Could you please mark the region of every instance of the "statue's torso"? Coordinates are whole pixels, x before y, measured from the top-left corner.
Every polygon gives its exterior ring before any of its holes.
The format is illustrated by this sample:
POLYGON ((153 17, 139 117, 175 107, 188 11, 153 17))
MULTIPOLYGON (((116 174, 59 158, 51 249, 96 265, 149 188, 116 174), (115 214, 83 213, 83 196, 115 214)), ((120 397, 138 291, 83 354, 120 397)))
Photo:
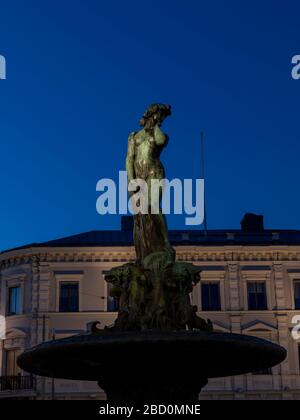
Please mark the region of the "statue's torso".
POLYGON ((134 138, 135 144, 135 169, 136 177, 142 179, 146 179, 150 178, 163 179, 165 175, 163 166, 160 159, 162 148, 157 145, 154 138, 151 134, 146 132, 145 130, 141 130, 140 132, 136 134, 134 138))

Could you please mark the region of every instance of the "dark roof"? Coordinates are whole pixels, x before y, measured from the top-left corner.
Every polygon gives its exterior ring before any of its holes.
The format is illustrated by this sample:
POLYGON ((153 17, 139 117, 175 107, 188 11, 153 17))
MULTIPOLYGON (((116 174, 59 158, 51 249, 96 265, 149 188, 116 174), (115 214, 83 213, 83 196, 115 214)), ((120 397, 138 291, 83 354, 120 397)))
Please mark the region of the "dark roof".
MULTIPOLYGON (((300 231, 296 230, 266 230, 259 232, 246 232, 239 230, 210 230, 206 234, 202 231, 173 230, 169 232, 171 242, 174 246, 187 245, 195 246, 196 245, 212 246, 221 245, 242 245, 246 246, 257 245, 300 245, 300 231)), ((123 230, 116 231, 93 231, 46 242, 27 245, 2 252, 2 253, 14 250, 23 249, 33 247, 82 247, 105 246, 129 246, 133 245, 133 237, 132 230, 123 230)))

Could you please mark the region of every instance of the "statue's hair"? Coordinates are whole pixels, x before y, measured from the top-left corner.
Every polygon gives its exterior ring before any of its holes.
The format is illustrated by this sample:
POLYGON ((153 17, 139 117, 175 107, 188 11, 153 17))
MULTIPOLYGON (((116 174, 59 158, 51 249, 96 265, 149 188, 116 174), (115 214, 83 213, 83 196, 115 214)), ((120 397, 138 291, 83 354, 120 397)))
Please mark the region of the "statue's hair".
POLYGON ((171 115, 172 114, 172 110, 170 105, 162 104, 153 104, 149 106, 146 112, 145 112, 141 121, 141 125, 145 125, 147 120, 151 119, 155 114, 159 113, 165 117, 165 118, 171 115))

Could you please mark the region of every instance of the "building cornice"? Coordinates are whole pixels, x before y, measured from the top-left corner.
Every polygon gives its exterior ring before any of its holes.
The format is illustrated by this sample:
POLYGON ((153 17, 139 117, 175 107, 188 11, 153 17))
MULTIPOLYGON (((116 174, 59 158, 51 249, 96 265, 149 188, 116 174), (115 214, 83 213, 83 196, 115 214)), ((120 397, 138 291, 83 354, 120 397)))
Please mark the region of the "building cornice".
MULTIPOLYGON (((68 263, 124 263, 135 260, 135 254, 134 247, 98 247, 32 247, 16 250, 6 252, 0 255, 0 266, 2 269, 18 265, 27 264, 39 260, 40 263, 57 263, 61 262, 68 263)), ((241 267, 246 262, 248 266, 254 263, 258 264, 267 262, 279 264, 282 262, 300 262, 300 246, 216 246, 212 247, 208 246, 187 246, 176 247, 178 261, 186 261, 206 263, 213 263, 222 265, 222 263, 240 264, 241 267)))

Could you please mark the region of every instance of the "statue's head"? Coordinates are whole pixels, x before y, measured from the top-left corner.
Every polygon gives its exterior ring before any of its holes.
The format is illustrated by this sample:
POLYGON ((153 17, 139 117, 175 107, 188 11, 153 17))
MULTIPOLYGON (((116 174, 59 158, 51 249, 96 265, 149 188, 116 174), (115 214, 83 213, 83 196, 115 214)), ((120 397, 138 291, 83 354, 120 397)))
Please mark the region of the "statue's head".
POLYGON ((161 125, 165 119, 166 118, 172 114, 172 110, 170 105, 160 104, 153 104, 149 106, 149 107, 143 116, 143 117, 140 122, 141 126, 145 127, 150 128, 154 127, 156 124, 161 125))

